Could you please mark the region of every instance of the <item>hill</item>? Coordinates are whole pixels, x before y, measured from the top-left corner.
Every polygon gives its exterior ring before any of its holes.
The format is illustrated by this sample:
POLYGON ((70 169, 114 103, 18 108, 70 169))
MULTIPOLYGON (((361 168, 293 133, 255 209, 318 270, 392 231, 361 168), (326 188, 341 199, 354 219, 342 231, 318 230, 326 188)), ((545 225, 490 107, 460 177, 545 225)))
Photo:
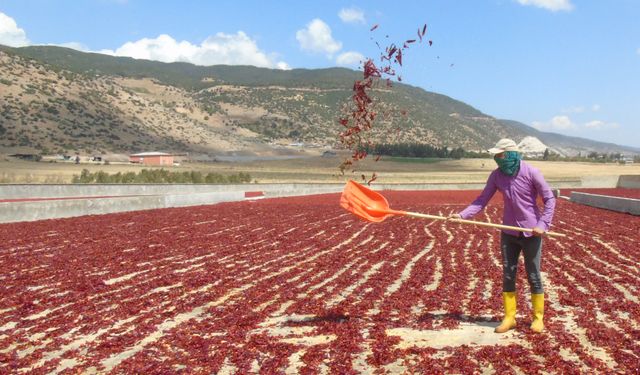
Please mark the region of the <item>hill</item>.
MULTIPOLYGON (((279 146, 295 142, 309 145, 335 147, 341 127, 336 121, 340 114, 350 103, 353 82, 362 77, 362 73, 344 68, 277 70, 247 66, 198 66, 186 63, 167 63, 81 52, 63 47, 41 46, 14 48, 0 47, 0 152, 61 153, 124 153, 155 150, 208 155, 227 152, 270 153, 278 152, 279 146)), ((514 121, 496 119, 452 98, 400 83, 388 87, 383 82, 371 92, 381 115, 371 136, 373 141, 420 142, 437 146, 462 147, 468 150, 483 150, 494 144, 497 139, 507 137, 519 140, 527 136, 536 137, 556 152, 567 155, 590 151, 636 153, 640 150, 542 132, 514 121)))

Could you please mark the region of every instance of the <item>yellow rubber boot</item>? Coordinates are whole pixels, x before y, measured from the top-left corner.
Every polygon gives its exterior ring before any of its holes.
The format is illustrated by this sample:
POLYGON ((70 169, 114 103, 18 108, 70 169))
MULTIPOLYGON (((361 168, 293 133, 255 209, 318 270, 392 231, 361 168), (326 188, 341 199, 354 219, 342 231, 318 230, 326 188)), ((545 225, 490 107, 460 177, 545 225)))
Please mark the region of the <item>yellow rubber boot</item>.
POLYGON ((532 294, 531 296, 533 315, 533 319, 532 323, 530 327, 532 331, 539 333, 543 331, 544 327, 543 321, 544 309, 544 294, 532 294))
POLYGON ((516 292, 503 292, 503 300, 505 315, 502 322, 495 330, 496 333, 503 333, 507 331, 516 327, 516 322, 515 318, 516 314, 516 292))

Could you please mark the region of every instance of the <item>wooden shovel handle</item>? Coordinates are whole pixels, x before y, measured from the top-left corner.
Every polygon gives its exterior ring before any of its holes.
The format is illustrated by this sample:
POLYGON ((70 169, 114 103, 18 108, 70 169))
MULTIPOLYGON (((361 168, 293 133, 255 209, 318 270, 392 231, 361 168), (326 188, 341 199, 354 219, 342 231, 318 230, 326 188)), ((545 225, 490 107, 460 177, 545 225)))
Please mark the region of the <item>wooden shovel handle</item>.
MULTIPOLYGON (((428 219, 439 220, 447 220, 451 222, 455 222, 465 224, 470 224, 474 225, 491 227, 496 228, 524 232, 533 232, 533 229, 491 223, 461 219, 448 219, 447 217, 432 215, 410 212, 404 211, 404 214, 408 216, 428 219)), ((566 234, 554 232, 545 232, 545 235, 557 237, 566 237, 566 234)))

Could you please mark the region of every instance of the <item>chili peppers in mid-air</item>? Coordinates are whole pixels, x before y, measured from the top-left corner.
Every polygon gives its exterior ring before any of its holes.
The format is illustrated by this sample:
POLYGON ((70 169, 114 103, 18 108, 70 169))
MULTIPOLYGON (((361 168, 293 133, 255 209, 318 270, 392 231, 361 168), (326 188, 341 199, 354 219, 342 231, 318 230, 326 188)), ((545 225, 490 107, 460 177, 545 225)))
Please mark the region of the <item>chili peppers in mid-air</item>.
MULTIPOLYGON (((381 66, 377 66, 374 60, 370 58, 363 62, 363 78, 354 82, 353 88, 352 101, 345 114, 339 116, 338 123, 345 129, 340 132, 339 137, 340 143, 346 148, 352 151, 351 157, 343 161, 339 167, 342 173, 347 169, 351 168, 354 173, 357 161, 364 159, 367 155, 365 148, 372 144, 368 138, 368 133, 372 128, 378 114, 374 108, 375 104, 368 91, 373 88, 379 79, 386 78, 386 85, 391 87, 391 77, 395 77, 400 83, 402 80, 401 76, 397 75, 393 65, 403 66, 403 51, 409 48, 411 44, 415 43, 417 39, 408 39, 403 42, 401 47, 393 43, 387 46, 380 54, 380 62, 381 66)), ((419 43, 421 42, 427 30, 426 23, 418 32, 419 43)), ((377 178, 375 174, 369 179, 363 176, 362 180, 369 184, 377 178)), ((380 25, 376 24, 369 31, 377 30, 380 25)), ((429 40, 429 46, 433 42, 429 40)), ((376 161, 380 159, 378 154, 376 161)), ((379 48, 380 43, 376 42, 379 48)))

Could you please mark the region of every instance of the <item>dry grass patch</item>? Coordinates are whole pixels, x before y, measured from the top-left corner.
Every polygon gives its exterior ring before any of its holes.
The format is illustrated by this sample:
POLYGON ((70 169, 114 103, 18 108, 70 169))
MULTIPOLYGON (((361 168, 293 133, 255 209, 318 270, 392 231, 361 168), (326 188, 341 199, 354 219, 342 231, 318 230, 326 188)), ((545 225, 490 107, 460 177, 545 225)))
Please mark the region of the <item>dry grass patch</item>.
MULTIPOLYGON (((302 157, 290 159, 250 161, 243 162, 182 163, 179 167, 162 167, 172 171, 199 171, 203 173, 213 172, 223 174, 236 174, 240 172, 251 174, 253 180, 263 183, 341 183, 351 178, 359 179, 362 174, 369 176, 375 171, 378 175, 378 182, 383 183, 484 183, 495 165, 491 159, 480 159, 447 160, 430 163, 414 163, 396 162, 383 159, 377 162, 368 159, 361 163, 357 172, 341 175, 338 168, 341 157, 324 158, 310 153, 299 153, 302 157)), ((113 163, 109 165, 86 163, 77 164, 62 162, 55 163, 18 161, 7 159, 0 161, 0 183, 69 183, 74 175, 79 175, 82 169, 87 169, 91 172, 103 171, 111 174, 119 172, 137 172, 144 168, 151 167, 124 163, 113 163)), ((586 177, 625 175, 640 175, 640 164, 627 165, 567 162, 552 162, 530 161, 532 165, 540 169, 548 182, 574 181, 586 177)))

